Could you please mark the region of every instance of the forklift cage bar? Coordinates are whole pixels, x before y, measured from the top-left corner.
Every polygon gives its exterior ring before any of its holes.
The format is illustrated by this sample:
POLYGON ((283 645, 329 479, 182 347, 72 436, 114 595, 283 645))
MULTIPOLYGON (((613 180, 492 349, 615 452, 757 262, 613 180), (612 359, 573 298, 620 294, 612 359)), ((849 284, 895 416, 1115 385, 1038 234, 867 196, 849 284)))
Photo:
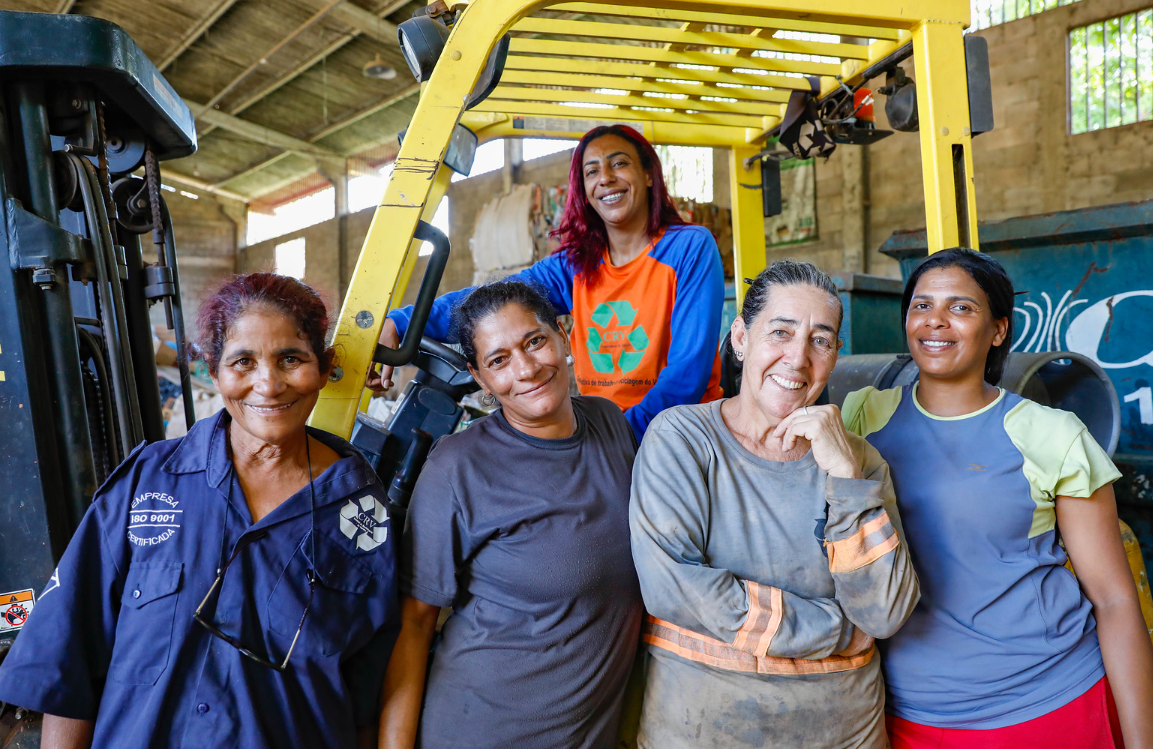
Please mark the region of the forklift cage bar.
POLYGON ((324 388, 309 423, 346 438, 350 435, 385 315, 401 300, 415 266, 421 242, 412 240, 420 220, 430 221, 450 182, 451 171, 442 164, 457 123, 476 131, 481 143, 504 137, 576 138, 601 123, 631 124, 655 144, 729 148, 735 277, 753 277, 767 265, 761 195, 743 185, 761 183, 759 153, 780 122, 791 90, 808 90, 804 76, 819 76, 822 96, 862 81, 864 73, 904 56, 910 45, 915 67, 927 233, 930 252, 963 244, 978 249, 964 33, 970 22, 969 0, 869 0, 696 0, 690 3, 665 0, 562 2, 535 0, 476 0, 448 4, 460 13, 416 108, 384 195, 374 215, 341 309, 334 340, 342 360, 338 376, 324 388), (508 31, 512 37, 503 77, 491 95, 471 110, 464 109, 493 48, 508 31), (779 31, 837 35, 839 43, 776 36, 779 31))

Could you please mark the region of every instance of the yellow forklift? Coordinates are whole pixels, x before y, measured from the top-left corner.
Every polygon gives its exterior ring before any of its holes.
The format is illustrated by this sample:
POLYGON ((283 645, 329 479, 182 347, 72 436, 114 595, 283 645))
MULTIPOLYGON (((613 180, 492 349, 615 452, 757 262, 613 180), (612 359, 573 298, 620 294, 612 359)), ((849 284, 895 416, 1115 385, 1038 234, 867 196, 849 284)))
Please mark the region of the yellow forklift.
MULTIPOLYGON (((343 353, 341 367, 321 395, 310 424, 348 438, 363 448, 402 499, 409 491, 431 440, 419 430, 444 409, 416 408, 418 393, 407 393, 389 430, 360 414, 367 402, 364 380, 373 363, 418 365, 417 387, 451 398, 469 390, 462 362, 443 346, 419 340, 449 252, 447 242, 429 224, 455 173, 467 174, 479 144, 509 137, 575 139, 599 124, 623 124, 635 128, 654 144, 728 148, 736 279, 753 277, 766 266, 765 217, 780 211, 780 158, 827 154, 837 143, 852 147, 888 136, 871 122, 871 81, 883 80, 889 125, 919 135, 928 252, 959 246, 979 249, 971 138, 993 128, 987 48, 982 38, 964 34, 970 22, 969 0, 906 1, 676 0, 545 2, 538 0, 434 0, 398 28, 402 52, 421 89, 420 99, 362 249, 339 316, 333 344, 343 353), (425 240, 434 244, 408 333, 398 350, 377 343, 386 312, 400 304, 425 240), (915 67, 915 83, 900 66, 910 57, 915 67), (428 377, 430 365, 442 374, 428 377)), ((1020 354, 1012 389, 1035 394, 1054 363, 1081 365, 1096 398, 1080 398, 1095 437, 1111 451, 1118 445, 1118 398, 1106 375, 1084 357, 1063 351, 1029 359, 1020 354)), ((890 356, 855 362, 844 385, 890 384, 916 370, 890 356)), ((1127 526, 1122 529, 1146 619, 1153 636, 1153 606, 1137 541, 1127 526)), ((459 423, 459 409, 438 427, 442 434, 459 423)), ((737 283, 738 309, 744 285, 737 283)))
MULTIPOLYGON (((382 201, 376 211, 343 304, 334 341, 345 357, 341 377, 324 389, 311 424, 346 437, 351 434, 385 315, 402 298, 417 260, 419 242, 412 242, 420 221, 430 221, 455 171, 465 171, 478 144, 505 137, 576 138, 599 124, 621 123, 633 126, 654 144, 729 148, 736 278, 753 277, 765 266, 764 212, 772 190, 773 146, 795 93, 810 96, 812 105, 840 104, 841 120, 855 119, 854 92, 873 77, 890 78, 919 120, 929 246, 933 250, 962 245, 977 248, 977 219, 973 183, 969 76, 964 31, 970 22, 968 0, 800 3, 759 0, 676 2, 541 2, 537 0, 479 0, 448 3, 436 0, 398 29, 405 58, 423 89, 382 201), (900 75, 899 64, 912 56, 917 70, 916 86, 900 75)), ((860 121, 840 129, 846 143, 869 137, 860 121)), ((383 350, 375 359, 395 361, 399 355, 383 350)), ((984 102, 988 98, 986 63, 983 92, 974 92, 984 102)), ((987 105, 979 116, 991 121, 987 105)))

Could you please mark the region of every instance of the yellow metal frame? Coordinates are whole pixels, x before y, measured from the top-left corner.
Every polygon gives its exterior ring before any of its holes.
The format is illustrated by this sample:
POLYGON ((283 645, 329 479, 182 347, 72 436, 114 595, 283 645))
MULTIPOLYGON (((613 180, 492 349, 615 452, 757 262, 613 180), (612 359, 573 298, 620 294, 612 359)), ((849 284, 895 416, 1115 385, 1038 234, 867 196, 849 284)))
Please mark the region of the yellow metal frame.
POLYGON ((433 74, 424 88, 383 198, 375 214, 344 300, 334 341, 341 360, 341 371, 321 394, 311 424, 348 438, 385 314, 402 299, 418 255, 412 237, 419 219, 431 220, 451 177, 442 164, 454 126, 462 121, 484 141, 506 137, 576 138, 595 125, 618 121, 638 128, 653 143, 729 148, 736 279, 754 276, 766 266, 766 251, 760 192, 744 186, 760 182, 760 163, 745 167, 781 120, 790 91, 809 87, 800 75, 820 75, 822 94, 859 79, 864 70, 911 41, 916 65, 923 178, 930 251, 977 241, 963 30, 969 25, 969 0, 663 0, 564 2, 541 0, 449 1, 460 13, 433 74), (492 48, 507 31, 513 34, 504 77, 491 96, 470 112, 463 109, 492 48), (800 38, 784 32, 837 35, 836 41, 800 38), (963 187, 964 209, 957 211, 957 187, 963 187), (866 44, 845 43, 845 38, 868 40, 866 44))

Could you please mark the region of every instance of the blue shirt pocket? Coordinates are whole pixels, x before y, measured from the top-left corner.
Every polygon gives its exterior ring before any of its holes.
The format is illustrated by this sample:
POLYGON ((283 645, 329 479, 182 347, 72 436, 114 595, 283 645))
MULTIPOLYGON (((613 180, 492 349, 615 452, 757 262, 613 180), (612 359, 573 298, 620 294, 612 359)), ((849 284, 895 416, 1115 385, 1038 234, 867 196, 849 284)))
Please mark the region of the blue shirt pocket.
POLYGON ((155 562, 135 562, 130 567, 126 578, 108 676, 110 680, 129 685, 154 685, 167 668, 170 656, 171 644, 182 576, 183 563, 155 562))
POLYGON ((269 628, 284 639, 287 646, 300 628, 305 606, 310 606, 296 648, 326 656, 342 652, 354 633, 371 624, 364 621, 365 590, 372 576, 371 572, 353 557, 322 534, 318 534, 316 546, 319 576, 310 605, 307 571, 311 566, 308 560, 309 542, 307 538, 296 550, 270 595, 268 602, 269 628))

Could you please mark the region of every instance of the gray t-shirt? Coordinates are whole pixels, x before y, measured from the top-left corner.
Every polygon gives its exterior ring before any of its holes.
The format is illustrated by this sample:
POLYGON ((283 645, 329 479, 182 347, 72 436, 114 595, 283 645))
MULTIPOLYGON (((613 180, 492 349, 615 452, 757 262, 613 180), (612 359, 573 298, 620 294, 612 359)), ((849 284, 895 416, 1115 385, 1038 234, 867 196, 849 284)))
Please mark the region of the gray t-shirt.
POLYGON ((631 557, 628 512, 631 470, 637 442, 619 407, 597 397, 573 397, 578 429, 572 437, 554 440, 536 439, 513 429, 500 411, 437 443, 416 484, 405 531, 402 592, 428 604, 453 607, 431 660, 421 725, 423 747, 594 749, 615 745, 621 700, 635 653, 642 614, 640 591, 631 557))

